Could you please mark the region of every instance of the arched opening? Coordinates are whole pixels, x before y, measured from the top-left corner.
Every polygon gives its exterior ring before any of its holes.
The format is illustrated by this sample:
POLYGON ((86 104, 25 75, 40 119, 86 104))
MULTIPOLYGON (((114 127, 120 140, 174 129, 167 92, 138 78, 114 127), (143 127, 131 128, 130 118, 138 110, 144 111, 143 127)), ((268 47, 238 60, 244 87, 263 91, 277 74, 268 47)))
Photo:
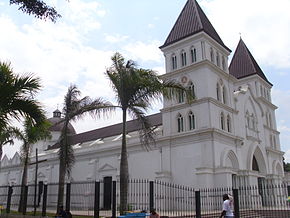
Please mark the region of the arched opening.
POLYGON ((192 96, 195 97, 196 97, 195 92, 195 87, 193 83, 191 82, 189 82, 189 88, 191 91, 192 96))
POLYGON ((186 66, 187 64, 186 56, 186 52, 183 50, 182 49, 181 56, 181 64, 182 66, 186 66))
POLYGON ((183 132, 184 130, 184 119, 180 113, 177 118, 177 122, 178 126, 177 131, 179 132, 183 132))
POLYGON ((218 101, 221 101, 221 89, 220 91, 221 88, 218 82, 216 85, 216 96, 218 101))
POLYGON ((189 123, 189 130, 194 130, 195 128, 195 117, 192 111, 190 111, 188 115, 189 123))
POLYGON ((231 132, 231 119, 229 115, 227 117, 227 123, 226 121, 227 125, 226 128, 227 126, 227 131, 230 132, 231 132))
POLYGON ((225 130, 225 120, 224 115, 222 112, 220 116, 220 121, 221 129, 224 130, 225 130))
POLYGON ((210 48, 210 54, 211 62, 215 63, 214 62, 214 53, 212 48, 210 48))
POLYGON ((196 48, 192 47, 191 50, 191 59, 192 63, 195 63, 197 60, 196 48))
POLYGON ((175 54, 173 54, 171 58, 172 66, 172 68, 173 70, 177 69, 177 58, 175 54))

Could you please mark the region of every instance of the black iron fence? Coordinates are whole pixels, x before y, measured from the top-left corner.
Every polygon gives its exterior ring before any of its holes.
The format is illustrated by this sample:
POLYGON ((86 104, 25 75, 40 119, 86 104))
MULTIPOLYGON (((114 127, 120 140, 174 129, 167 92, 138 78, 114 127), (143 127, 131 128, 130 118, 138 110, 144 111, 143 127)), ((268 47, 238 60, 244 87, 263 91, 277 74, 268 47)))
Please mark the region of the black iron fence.
MULTIPOLYGON (((240 187, 236 189, 228 188, 195 189, 191 187, 160 181, 152 181, 141 179, 129 180, 128 207, 128 211, 139 211, 144 210, 148 211, 154 207, 161 216, 176 217, 187 217, 206 218, 217 217, 220 215, 222 207, 222 198, 223 194, 227 193, 233 196, 232 202, 236 218, 242 217, 261 218, 270 218, 274 217, 285 218, 290 218, 290 202, 287 201, 287 197, 290 196, 290 187, 285 184, 276 184, 240 187)), ((105 180, 96 182, 74 182, 66 184, 64 206, 76 215, 82 215, 93 216, 97 218, 101 216, 108 217, 117 217, 119 213, 120 196, 119 185, 119 181, 105 180)), ((25 186, 25 191, 24 202, 25 208, 22 213, 25 214, 34 210, 40 212, 43 216, 52 215, 56 212, 58 184, 46 184, 40 183, 36 188, 36 194, 34 185, 25 186)), ((0 186, 0 205, 2 208, 2 213, 8 213, 18 210, 21 190, 21 186, 0 186)))

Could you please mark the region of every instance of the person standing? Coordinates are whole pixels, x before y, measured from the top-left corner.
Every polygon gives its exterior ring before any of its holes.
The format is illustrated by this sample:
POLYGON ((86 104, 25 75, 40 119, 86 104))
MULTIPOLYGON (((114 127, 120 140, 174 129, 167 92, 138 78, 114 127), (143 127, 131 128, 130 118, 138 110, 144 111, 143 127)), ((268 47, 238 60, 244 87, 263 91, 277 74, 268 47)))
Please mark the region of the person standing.
POLYGON ((150 212, 150 218, 160 218, 159 214, 157 213, 155 209, 152 209, 150 212))
POLYGON ((232 200, 230 200, 230 198, 228 194, 224 194, 223 197, 223 210, 220 216, 220 218, 224 217, 225 218, 234 218, 234 215, 232 211, 232 200))

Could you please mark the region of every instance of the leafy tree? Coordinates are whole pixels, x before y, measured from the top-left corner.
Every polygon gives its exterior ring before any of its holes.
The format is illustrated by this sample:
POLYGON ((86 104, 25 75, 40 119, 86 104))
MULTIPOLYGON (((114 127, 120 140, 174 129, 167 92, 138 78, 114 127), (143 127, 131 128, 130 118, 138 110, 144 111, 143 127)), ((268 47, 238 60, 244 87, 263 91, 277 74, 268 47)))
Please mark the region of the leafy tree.
POLYGON ((10 126, 11 126, 11 121, 14 120, 20 121, 24 117, 30 117, 33 123, 42 122, 45 118, 44 112, 41 107, 39 102, 34 99, 35 94, 40 90, 40 78, 34 78, 32 74, 21 76, 15 75, 12 68, 9 63, 0 62, 0 132, 2 132, 10 126))
POLYGON ((139 131, 141 142, 144 147, 148 149, 151 143, 154 143, 154 134, 145 114, 148 109, 151 105, 153 100, 157 99, 161 100, 162 96, 169 99, 177 96, 180 90, 188 92, 188 101, 194 97, 190 94, 190 90, 185 89, 182 85, 172 81, 162 81, 158 75, 154 71, 140 68, 137 68, 135 63, 130 60, 126 62, 122 55, 116 52, 112 59, 113 64, 106 73, 111 83, 112 88, 115 93, 119 108, 122 110, 122 143, 121 150, 120 173, 120 213, 122 214, 126 211, 127 207, 128 181, 128 163, 127 156, 126 137, 127 129, 126 131, 127 112, 133 118, 138 120, 141 127, 139 131))
POLYGON ((36 18, 43 19, 48 19, 54 22, 56 22, 57 19, 61 17, 60 13, 59 15, 55 8, 48 5, 43 1, 41 0, 10 0, 10 4, 14 4, 19 5, 19 10, 30 15, 34 15, 36 18))
POLYGON ((26 119, 24 125, 24 130, 22 131, 18 131, 21 133, 17 136, 19 137, 23 143, 22 146, 20 150, 21 154, 21 161, 23 165, 23 169, 21 187, 21 193, 18 211, 22 213, 24 202, 24 197, 25 187, 27 184, 27 179, 28 165, 30 161, 30 156, 33 143, 34 145, 37 141, 42 140, 44 140, 51 137, 51 132, 50 134, 49 128, 51 124, 47 121, 45 120, 42 122, 35 125, 33 125, 33 123, 31 119, 26 119))
POLYGON ((290 172, 290 163, 286 163, 285 160, 284 156, 283 158, 283 164, 284 172, 290 172))
POLYGON ((76 121, 82 118, 87 114, 89 114, 94 117, 98 117, 102 114, 114 110, 114 107, 109 103, 100 98, 93 100, 87 96, 82 98, 80 98, 81 93, 75 85, 71 85, 68 89, 67 93, 64 98, 64 106, 62 110, 64 117, 62 121, 63 126, 59 140, 60 148, 58 152, 59 160, 60 161, 59 168, 59 178, 58 197, 57 208, 63 204, 64 192, 64 186, 66 174, 69 178, 74 162, 74 152, 72 146, 69 141, 69 137, 70 133, 68 128, 71 121, 76 121))

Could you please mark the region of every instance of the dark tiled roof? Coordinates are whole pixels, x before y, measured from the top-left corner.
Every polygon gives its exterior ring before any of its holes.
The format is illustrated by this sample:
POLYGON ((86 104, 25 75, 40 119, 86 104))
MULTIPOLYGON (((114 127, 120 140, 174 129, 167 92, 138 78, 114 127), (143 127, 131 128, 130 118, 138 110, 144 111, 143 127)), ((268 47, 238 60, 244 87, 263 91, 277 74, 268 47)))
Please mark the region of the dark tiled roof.
MULTIPOLYGON (((62 131, 62 130, 64 123, 60 121, 64 120, 63 119, 58 117, 51 117, 53 118, 49 118, 48 120, 51 124, 52 126, 48 129, 51 131, 58 131, 58 132, 62 131)), ((76 134, 76 132, 74 128, 71 123, 69 123, 68 128, 70 134, 76 134)))
MULTIPOLYGON (((122 123, 118 123, 118 124, 113 125, 97 129, 74 135, 69 138, 70 144, 84 143, 85 142, 92 141, 108 137, 120 135, 122 132, 122 123)), ((162 125, 162 116, 161 112, 156 114, 150 115, 148 117, 149 123, 153 126, 158 126, 162 125)), ((130 120, 132 121, 127 121, 127 133, 137 131, 141 128, 138 121, 136 120, 130 120)), ((59 144, 58 143, 48 148, 48 150, 59 148, 59 144)))
POLYGON ((199 32, 203 31, 205 32, 212 38, 229 51, 231 51, 223 42, 206 16, 205 14, 199 5, 196 1, 197 0, 188 0, 177 20, 167 38, 164 44, 159 48, 162 48, 178 41, 185 38, 193 35, 199 32))
POLYGON ((261 69, 248 49, 242 39, 241 38, 236 49, 233 57, 229 67, 229 73, 238 79, 257 74, 268 83, 272 85, 268 80, 261 69))

